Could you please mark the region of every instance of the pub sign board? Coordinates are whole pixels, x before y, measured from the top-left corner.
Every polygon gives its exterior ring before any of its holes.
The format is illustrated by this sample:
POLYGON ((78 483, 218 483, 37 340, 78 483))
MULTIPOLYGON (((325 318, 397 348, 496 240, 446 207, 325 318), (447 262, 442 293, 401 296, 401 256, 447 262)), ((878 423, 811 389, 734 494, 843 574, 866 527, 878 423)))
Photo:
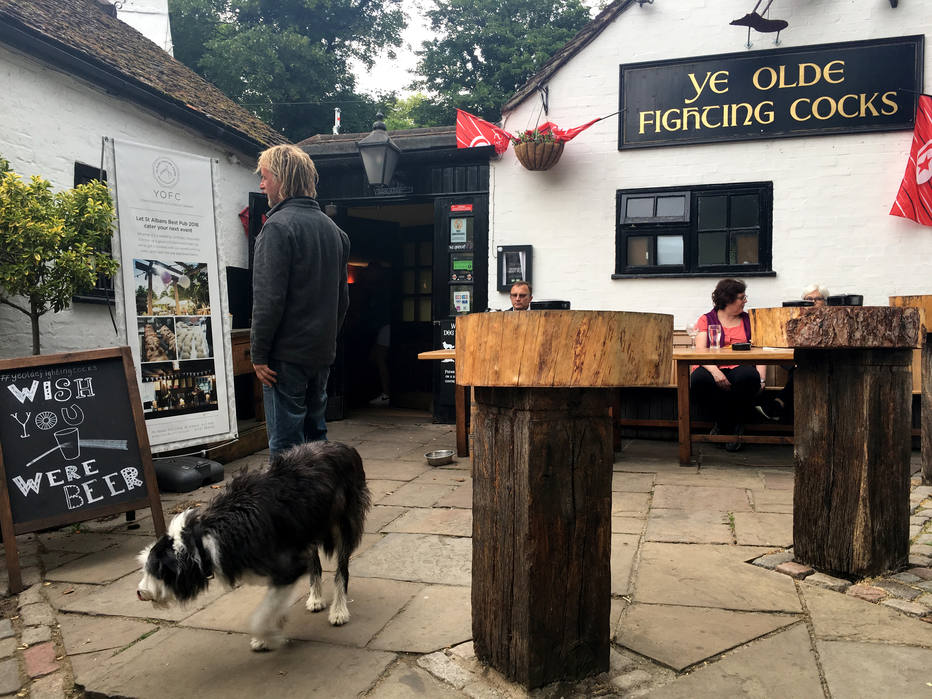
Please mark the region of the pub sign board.
POLYGON ((16 567, 16 586, 20 585, 15 535, 147 507, 151 508, 156 532, 161 535, 165 528, 130 348, 120 347, 0 361, 0 518, 12 590, 16 567))
POLYGON ((911 36, 620 65, 619 149, 844 133, 912 129, 922 82, 924 36, 911 36))

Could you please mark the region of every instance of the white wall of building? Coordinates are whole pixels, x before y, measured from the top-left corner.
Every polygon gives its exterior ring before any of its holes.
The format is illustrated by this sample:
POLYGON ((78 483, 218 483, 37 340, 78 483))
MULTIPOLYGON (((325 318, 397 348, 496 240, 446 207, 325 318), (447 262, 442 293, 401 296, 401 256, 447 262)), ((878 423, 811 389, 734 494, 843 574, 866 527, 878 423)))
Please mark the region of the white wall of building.
MULTIPOLYGON (((0 46, 0 93, 5 95, 2 109, 3 127, 0 131, 0 154, 9 160, 14 171, 26 178, 36 174, 50 181, 56 191, 73 187, 75 161, 98 167, 101 162, 101 145, 103 136, 153 145, 216 159, 216 208, 220 265, 245 267, 248 263, 248 245, 238 214, 248 202, 248 192, 259 190, 254 161, 222 144, 107 94, 94 86, 0 46)), ((46 314, 40 321, 42 354, 123 344, 114 331, 106 305, 76 303, 67 311, 46 314)), ((31 326, 28 316, 5 305, 0 305, 0 359, 28 355, 32 353, 31 326)))
MULTIPOLYGON (((773 181, 773 277, 748 277, 749 307, 780 305, 781 301, 798 298, 804 286, 817 281, 834 293, 862 293, 865 305, 887 305, 889 295, 932 293, 932 229, 888 214, 904 173, 912 139, 912 131, 821 136, 618 151, 618 116, 595 124, 566 145, 561 161, 548 172, 525 171, 510 148, 491 169, 489 306, 508 308, 508 297, 495 289, 495 246, 533 244, 534 297, 538 299, 568 299, 574 309, 628 310, 672 313, 678 329, 709 309, 716 278, 614 279, 616 193, 618 189, 773 181)), ((548 119, 566 129, 618 110, 619 64, 744 51, 747 29, 728 24, 752 6, 706 0, 659 0, 649 5, 630 7, 550 79, 548 119)), ((888 0, 848 0, 828 3, 799 0, 775 2, 770 17, 788 20, 790 26, 780 34, 780 48, 921 34, 926 34, 924 75, 932 74, 932 14, 925 2, 903 2, 894 10, 888 0)), ((532 95, 507 117, 505 128, 513 134, 536 125, 541 99, 532 95)), ((751 32, 752 52, 774 48, 774 35, 751 32)))

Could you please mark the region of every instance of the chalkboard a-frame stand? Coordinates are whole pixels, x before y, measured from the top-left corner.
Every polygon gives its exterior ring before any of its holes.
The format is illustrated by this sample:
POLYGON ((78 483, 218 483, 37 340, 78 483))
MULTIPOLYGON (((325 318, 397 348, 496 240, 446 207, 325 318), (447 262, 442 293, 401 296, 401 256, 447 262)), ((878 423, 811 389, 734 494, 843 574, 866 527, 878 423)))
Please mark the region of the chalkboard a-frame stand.
POLYGON ((0 519, 11 593, 23 590, 15 535, 150 507, 157 536, 166 531, 131 352, 127 346, 0 361, 0 519))

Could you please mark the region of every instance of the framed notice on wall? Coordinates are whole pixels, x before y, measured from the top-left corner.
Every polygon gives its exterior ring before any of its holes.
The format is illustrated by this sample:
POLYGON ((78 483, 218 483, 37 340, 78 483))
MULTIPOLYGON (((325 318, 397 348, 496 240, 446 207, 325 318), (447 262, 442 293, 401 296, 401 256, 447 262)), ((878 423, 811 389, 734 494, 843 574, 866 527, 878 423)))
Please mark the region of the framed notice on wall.
POLYGON ((532 284, 532 245, 515 245, 513 246, 498 246, 498 270, 497 287, 499 291, 509 291, 511 285, 518 281, 525 281, 532 284))
POLYGON ((129 347, 122 347, 0 361, 0 519, 12 591, 21 586, 15 536, 42 529, 150 507, 157 535, 163 534, 165 525, 129 347))

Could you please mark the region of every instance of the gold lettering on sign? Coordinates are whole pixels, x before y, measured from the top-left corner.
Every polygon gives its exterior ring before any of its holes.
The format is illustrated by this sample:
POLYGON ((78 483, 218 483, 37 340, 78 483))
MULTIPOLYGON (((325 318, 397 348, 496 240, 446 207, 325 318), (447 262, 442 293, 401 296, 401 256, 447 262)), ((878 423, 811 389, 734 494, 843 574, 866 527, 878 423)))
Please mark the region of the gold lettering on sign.
POLYGON ((805 62, 792 66, 781 65, 777 68, 766 66, 760 68, 752 75, 752 82, 755 88, 762 91, 767 91, 775 87, 782 89, 813 86, 823 81, 834 84, 838 84, 844 82, 844 60, 835 60, 827 63, 824 67, 814 63, 805 62))
POLYGON ((688 77, 695 91, 695 96, 685 100, 685 104, 690 104, 696 100, 702 94, 707 84, 711 90, 717 94, 725 94, 728 90, 728 71, 717 71, 714 73, 707 72, 701 84, 697 83, 696 77, 694 73, 690 73, 688 77))

